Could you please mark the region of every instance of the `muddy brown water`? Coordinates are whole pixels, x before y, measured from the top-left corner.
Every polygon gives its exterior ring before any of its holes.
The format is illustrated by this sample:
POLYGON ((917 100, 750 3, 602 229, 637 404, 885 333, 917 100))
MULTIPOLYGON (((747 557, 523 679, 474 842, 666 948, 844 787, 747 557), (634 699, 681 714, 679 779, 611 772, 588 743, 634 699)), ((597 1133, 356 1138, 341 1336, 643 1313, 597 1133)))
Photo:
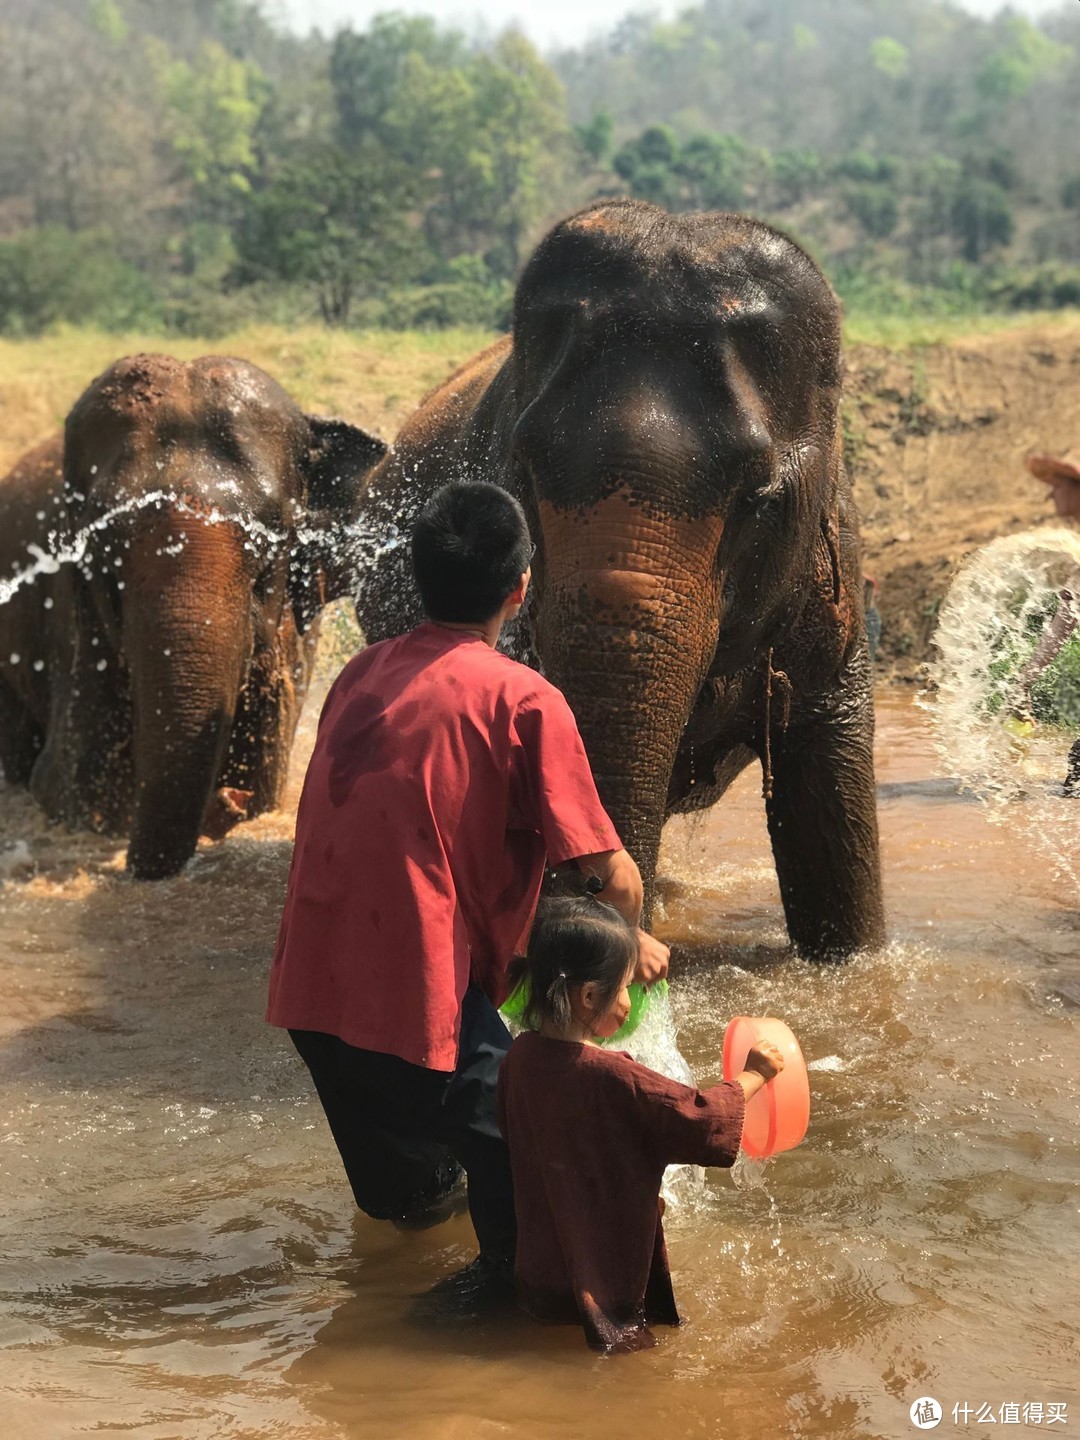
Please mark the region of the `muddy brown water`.
POLYGON ((776 1013, 790 1020, 814 1066, 812 1127, 802 1148, 769 1162, 756 1189, 712 1171, 704 1192, 669 1210, 669 1247, 685 1324, 643 1355, 605 1361, 589 1355, 577 1333, 518 1322, 434 1329, 414 1323, 409 1298, 473 1253, 467 1221, 408 1236, 356 1216, 304 1071, 282 1038, 261 1023, 265 979, 289 857, 290 815, 266 817, 201 853, 183 878, 149 887, 126 882, 112 844, 46 828, 25 797, 0 790, 0 1072, 0 1407, 4 1436, 275 1437, 435 1440, 579 1437, 898 1437, 914 1434, 907 1407, 926 1394, 946 1408, 940 1433, 997 1435, 1002 1404, 1067 1404, 1068 1428, 1080 1427, 1080 959, 1080 896, 1062 892, 1032 848, 943 781, 924 713, 892 694, 879 704, 879 772, 891 948, 839 970, 814 969, 785 957, 778 898, 753 774, 708 818, 671 824, 665 834, 662 933, 676 945, 675 1000, 682 1049, 704 1082, 717 1079, 722 1029, 731 1013, 776 1013), (979 1405, 992 1406, 995 1424, 975 1422, 979 1405))

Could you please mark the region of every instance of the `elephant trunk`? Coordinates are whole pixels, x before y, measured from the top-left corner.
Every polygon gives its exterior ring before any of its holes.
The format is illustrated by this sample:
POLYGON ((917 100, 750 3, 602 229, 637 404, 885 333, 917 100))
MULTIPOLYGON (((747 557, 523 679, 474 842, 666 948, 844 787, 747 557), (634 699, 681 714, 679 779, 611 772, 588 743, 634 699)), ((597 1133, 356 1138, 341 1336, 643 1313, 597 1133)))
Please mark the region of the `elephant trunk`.
POLYGON ((723 526, 718 517, 649 517, 619 493, 584 511, 567 511, 541 501, 539 509, 544 542, 538 569, 537 642, 546 674, 564 692, 576 717, 601 797, 624 843, 639 865, 645 886, 647 922, 669 787, 679 742, 716 647, 721 589, 716 560, 723 526))
POLYGON ((126 865, 137 878, 154 879, 176 874, 193 854, 207 812, 213 813, 214 799, 251 651, 251 583, 244 571, 242 537, 231 525, 207 522, 165 509, 141 517, 132 538, 123 607, 123 648, 129 663, 133 708, 134 813, 126 865))

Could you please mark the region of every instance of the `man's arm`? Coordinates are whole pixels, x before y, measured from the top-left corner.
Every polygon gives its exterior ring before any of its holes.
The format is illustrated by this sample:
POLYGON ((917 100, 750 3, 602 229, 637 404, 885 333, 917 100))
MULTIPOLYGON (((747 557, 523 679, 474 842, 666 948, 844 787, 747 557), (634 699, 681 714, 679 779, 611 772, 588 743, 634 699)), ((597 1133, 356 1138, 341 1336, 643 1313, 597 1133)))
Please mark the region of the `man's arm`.
POLYGON ((576 864, 586 877, 601 881, 600 889, 593 892, 610 904, 638 931, 639 958, 634 980, 650 985, 668 974, 670 949, 641 928, 639 924, 643 902, 643 885, 637 864, 625 849, 577 857, 576 864))
POLYGON ((1030 689, 1043 671, 1057 658, 1065 644, 1077 628, 1078 621, 1074 606, 1080 574, 1075 571, 1069 576, 1070 586, 1061 590, 1059 605, 1050 625, 1042 635, 1035 650, 1023 670, 1021 678, 1025 701, 1030 709, 1030 689))

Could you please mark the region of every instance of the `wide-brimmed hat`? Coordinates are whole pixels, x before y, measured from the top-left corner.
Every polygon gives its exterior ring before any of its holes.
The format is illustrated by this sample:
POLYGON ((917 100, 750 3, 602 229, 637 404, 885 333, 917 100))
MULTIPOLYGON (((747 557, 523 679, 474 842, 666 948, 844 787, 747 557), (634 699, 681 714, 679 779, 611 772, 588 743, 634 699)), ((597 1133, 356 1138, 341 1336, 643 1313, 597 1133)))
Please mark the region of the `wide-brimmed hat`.
POLYGON ((1036 478, 1048 484, 1054 484, 1063 479, 1080 483, 1080 449, 1073 449, 1060 457, 1039 453, 1028 456, 1025 461, 1026 467, 1036 478))

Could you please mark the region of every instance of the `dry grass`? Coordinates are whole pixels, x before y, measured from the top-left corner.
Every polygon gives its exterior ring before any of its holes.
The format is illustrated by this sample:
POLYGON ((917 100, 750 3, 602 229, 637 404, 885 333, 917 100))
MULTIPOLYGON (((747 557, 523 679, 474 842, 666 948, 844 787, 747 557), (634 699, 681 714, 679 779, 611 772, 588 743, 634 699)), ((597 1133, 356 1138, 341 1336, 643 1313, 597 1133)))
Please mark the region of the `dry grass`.
POLYGON ((297 330, 257 326, 218 341, 109 334, 84 330, 65 330, 34 340, 0 339, 0 475, 6 473, 21 454, 57 431, 74 401, 91 380, 118 357, 142 351, 165 351, 185 360, 207 353, 238 355, 269 371, 306 410, 340 416, 391 439, 421 396, 493 337, 480 330, 354 333, 313 327, 297 330))
MULTIPOLYGON (((391 439, 423 394, 493 338, 485 331, 466 329, 436 332, 349 332, 310 327, 294 330, 268 326, 248 329, 219 341, 112 334, 70 328, 33 340, 0 339, 0 476, 28 449, 53 434, 84 387, 113 360, 130 353, 165 350, 184 359, 207 353, 232 354, 251 360, 272 374, 303 407, 319 414, 336 414, 391 439)), ((1014 328, 1075 328, 1077 311, 1018 315, 1013 323, 998 316, 945 319, 933 318, 850 316, 844 328, 848 342, 877 344, 896 351, 1014 328)))

